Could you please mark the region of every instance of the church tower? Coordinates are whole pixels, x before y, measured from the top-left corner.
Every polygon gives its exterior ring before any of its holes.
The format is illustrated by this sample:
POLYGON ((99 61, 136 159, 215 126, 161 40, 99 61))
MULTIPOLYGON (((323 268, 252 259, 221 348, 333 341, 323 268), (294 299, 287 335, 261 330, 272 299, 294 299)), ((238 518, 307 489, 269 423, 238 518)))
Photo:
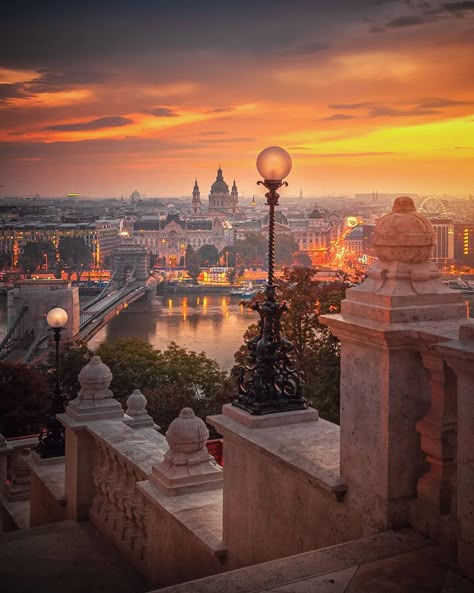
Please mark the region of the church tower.
POLYGON ((237 212, 238 208, 238 192, 236 184, 235 179, 234 179, 231 191, 231 204, 232 211, 233 213, 237 212))
POLYGON ((198 184, 196 178, 192 194, 192 207, 193 215, 197 216, 201 214, 201 208, 202 204, 200 198, 200 192, 198 184))

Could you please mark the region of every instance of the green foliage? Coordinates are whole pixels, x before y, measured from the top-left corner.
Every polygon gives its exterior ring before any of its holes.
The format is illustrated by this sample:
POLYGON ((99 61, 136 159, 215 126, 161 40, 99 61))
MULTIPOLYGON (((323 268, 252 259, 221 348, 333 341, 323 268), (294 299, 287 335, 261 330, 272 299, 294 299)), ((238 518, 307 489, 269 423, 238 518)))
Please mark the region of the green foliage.
POLYGON ((200 266, 210 266, 217 265, 219 257, 219 253, 217 249, 214 245, 208 244, 204 244, 198 249, 196 253, 200 266))
POLYGON ((236 250, 234 246, 225 246, 219 254, 219 259, 222 265, 229 267, 236 267, 236 250))
POLYGON ((263 265, 267 256, 268 250, 268 240, 263 235, 256 233, 248 233, 244 240, 240 240, 236 241, 235 246, 236 257, 237 265, 243 265, 247 267, 254 267, 263 265))
POLYGON ((165 351, 156 350, 152 345, 135 338, 119 340, 111 344, 101 344, 96 352, 112 371, 113 379, 111 387, 115 397, 124 403, 134 389, 140 389, 148 399, 148 410, 157 424, 166 430, 170 422, 178 416, 182 407, 191 406, 197 415, 203 418, 212 413, 220 413, 222 405, 227 402, 231 391, 227 373, 221 370, 217 362, 209 358, 203 353, 199 354, 180 347, 173 341, 165 351))
MULTIPOLYGON (((268 254, 268 238, 262 234, 254 233, 249 233, 244 240, 240 240, 235 243, 235 251, 237 255, 237 262, 248 267, 262 266, 267 262, 268 254)), ((293 254, 298 251, 298 245, 289 233, 278 233, 275 237, 275 263, 278 265, 290 265, 293 261, 293 254)))
POLYGON ((39 265, 46 262, 45 253, 49 262, 54 261, 55 253, 55 245, 50 241, 41 241, 35 242, 27 242, 23 247, 18 262, 20 267, 26 274, 31 275, 39 265))
POLYGON ((186 268, 189 275, 192 279, 196 282, 201 270, 199 260, 192 246, 188 243, 186 251, 186 268))
POLYGON ((312 266, 312 262, 311 258, 307 253, 303 252, 299 252, 294 255, 294 262, 296 266, 303 267, 310 267, 312 266))
POLYGON ((286 233, 280 233, 275 235, 275 263, 278 265, 290 265, 293 261, 295 252, 299 251, 298 250, 298 245, 291 235, 286 233))
POLYGON ((80 279, 80 274, 89 267, 93 260, 92 251, 82 238, 73 236, 69 237, 65 236, 60 238, 58 248, 60 260, 69 277, 75 272, 80 279))
POLYGON ((48 395, 48 388, 45 376, 26 365, 8 362, 0 362, 0 432, 7 438, 32 434, 39 432, 46 414, 49 402, 48 395))

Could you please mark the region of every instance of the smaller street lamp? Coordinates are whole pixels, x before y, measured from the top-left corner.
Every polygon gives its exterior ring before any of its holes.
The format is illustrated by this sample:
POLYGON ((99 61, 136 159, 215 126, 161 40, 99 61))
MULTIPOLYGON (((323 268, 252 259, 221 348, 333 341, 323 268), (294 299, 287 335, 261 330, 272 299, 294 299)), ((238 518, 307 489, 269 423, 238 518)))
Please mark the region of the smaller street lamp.
POLYGON ((57 415, 64 412, 66 399, 61 392, 60 379, 59 344, 61 337, 61 333, 67 323, 68 317, 67 313, 64 309, 56 307, 50 310, 46 317, 47 322, 53 334, 55 343, 56 367, 56 378, 54 392, 50 397, 51 402, 50 411, 46 420, 46 426, 42 430, 39 439, 39 444, 37 449, 41 457, 45 458, 61 456, 64 455, 65 447, 65 443, 64 428, 57 418, 57 415))
POLYGON ((274 226, 275 218, 275 208, 279 200, 278 188, 289 185, 283 179, 290 173, 292 166, 291 156, 283 149, 274 145, 265 149, 258 155, 256 164, 260 175, 265 179, 257 182, 265 187, 268 191, 266 195, 269 214, 268 275, 264 302, 255 304, 251 307, 259 313, 260 319, 258 326, 259 334, 247 342, 247 355, 245 363, 238 366, 238 394, 232 404, 254 415, 260 415, 272 413, 306 409, 307 405, 303 396, 303 374, 294 367, 291 356, 293 344, 281 336, 281 317, 286 309, 286 304, 277 302, 274 282, 275 238, 274 226))

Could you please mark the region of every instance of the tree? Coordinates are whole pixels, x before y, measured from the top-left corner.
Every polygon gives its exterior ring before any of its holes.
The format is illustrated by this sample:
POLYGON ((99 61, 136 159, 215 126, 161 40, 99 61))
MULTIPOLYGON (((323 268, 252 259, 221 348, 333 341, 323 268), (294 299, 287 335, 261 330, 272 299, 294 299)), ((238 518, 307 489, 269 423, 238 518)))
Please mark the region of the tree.
MULTIPOLYGON (((339 393, 340 349, 339 342, 319 319, 322 314, 339 312, 341 300, 345 297, 346 284, 341 281, 325 282, 317 280, 317 271, 309 268, 298 267, 291 269, 284 269, 282 278, 277 282, 277 295, 279 300, 287 303, 288 310, 281 318, 282 335, 293 343, 296 364, 305 373, 305 396, 320 412, 322 417, 335 422, 339 421, 339 393)), ((236 364, 242 364, 247 349, 243 345, 235 355, 236 364)), ((259 333, 256 325, 251 325, 244 336, 246 341, 259 333)), ((263 295, 257 297, 262 300, 263 295)), ((233 374, 237 371, 234 367, 233 374)))
POLYGON ((8 362, 0 362, 0 431, 5 437, 9 438, 37 433, 42 426, 49 405, 47 381, 45 375, 24 364, 8 362))
POLYGON ((198 249, 196 253, 200 266, 208 266, 217 265, 219 257, 219 253, 217 249, 214 245, 208 244, 204 244, 198 249))
POLYGON ((93 260, 92 251, 82 238, 73 236, 71 237, 65 236, 60 238, 58 248, 59 255, 62 265, 66 271, 69 279, 73 273, 77 273, 77 279, 80 280, 80 277, 84 270, 88 269, 93 260))
POLYGON ((28 276, 30 276, 40 264, 45 263, 47 258, 49 262, 54 260, 55 256, 55 245, 50 241, 32 241, 27 243, 22 247, 22 252, 19 257, 19 265, 28 276))
POLYGON ((228 245, 223 248, 219 254, 219 259, 222 265, 224 265, 227 267, 236 267, 236 250, 234 246, 230 246, 228 245))
POLYGON ((209 414, 220 413, 223 403, 227 403, 231 389, 227 373, 221 370, 217 362, 209 358, 203 353, 196 353, 180 347, 172 341, 165 351, 156 350, 152 345, 135 338, 116 341, 111 344, 101 344, 97 351, 103 362, 109 366, 113 375, 111 387, 116 398, 124 403, 134 389, 140 389, 148 399, 148 411, 164 431, 170 422, 177 417, 182 407, 191 406, 197 415, 204 419, 209 414))
POLYGON ((257 233, 248 233, 244 240, 239 240, 235 243, 235 247, 237 262, 237 264, 242 264, 248 267, 262 266, 266 259, 268 251, 268 240, 263 236, 257 233))
POLYGON ((197 279, 201 271, 200 264, 197 256, 192 246, 188 243, 186 250, 186 268, 189 275, 192 278, 194 282, 197 282, 197 279))
POLYGON ((301 267, 309 267, 309 269, 312 265, 312 261, 311 258, 307 253, 303 252, 297 252, 294 256, 294 262, 296 266, 301 267))
POLYGON ((287 233, 278 233, 275 238, 275 263, 279 265, 290 265, 293 261, 294 253, 298 251, 298 245, 291 235, 287 233))

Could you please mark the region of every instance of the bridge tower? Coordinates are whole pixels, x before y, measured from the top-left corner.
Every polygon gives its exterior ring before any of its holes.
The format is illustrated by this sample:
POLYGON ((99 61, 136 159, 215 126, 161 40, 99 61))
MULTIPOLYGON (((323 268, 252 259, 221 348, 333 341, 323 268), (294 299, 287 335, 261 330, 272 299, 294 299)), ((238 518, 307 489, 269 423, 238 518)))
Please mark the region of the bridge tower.
POLYGON ((113 260, 114 280, 118 285, 123 285, 129 282, 134 278, 140 285, 145 285, 149 277, 150 255, 149 251, 145 248, 139 245, 129 244, 122 244, 117 247, 113 255, 113 260))
POLYGON ((52 279, 54 280, 23 280, 15 283, 14 289, 8 292, 8 328, 16 324, 15 330, 12 336, 13 339, 20 339, 24 337, 37 337, 41 333, 45 333, 47 329, 45 318, 49 310, 55 307, 63 308, 68 313, 68 320, 63 333, 64 338, 70 339, 78 332, 80 320, 79 297, 78 287, 72 287, 70 281, 66 280, 52 279))

